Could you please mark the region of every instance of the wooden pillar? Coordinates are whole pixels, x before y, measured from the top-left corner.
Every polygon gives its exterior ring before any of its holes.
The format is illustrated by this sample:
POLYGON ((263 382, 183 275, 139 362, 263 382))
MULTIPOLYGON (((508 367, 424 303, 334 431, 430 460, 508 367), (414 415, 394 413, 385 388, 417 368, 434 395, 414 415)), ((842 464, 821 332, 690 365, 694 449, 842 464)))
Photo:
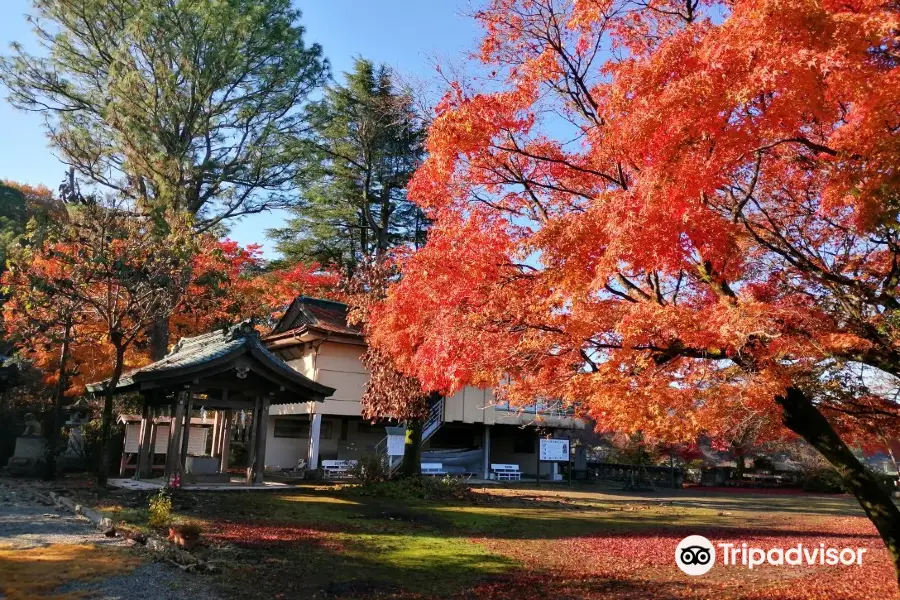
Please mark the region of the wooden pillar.
POLYGON ((256 460, 256 467, 254 475, 254 484, 262 485, 264 483, 265 461, 269 410, 271 399, 266 397, 261 400, 260 417, 256 434, 257 443, 256 460))
POLYGON ((183 431, 179 457, 179 461, 181 472, 182 474, 186 473, 186 462, 189 446, 189 440, 190 436, 193 406, 193 392, 188 392, 188 398, 184 418, 183 431))
POLYGON ((212 439, 210 449, 210 456, 214 457, 218 456, 219 446, 221 431, 221 410, 216 410, 215 413, 212 429, 212 439))
POLYGON ((256 441, 261 402, 259 397, 255 397, 251 417, 252 419, 248 444, 248 460, 245 480, 248 485, 253 483, 256 463, 256 441))
MULTIPOLYGON (((149 478, 153 478, 156 450, 157 441, 159 433, 159 423, 157 423, 155 418, 151 418, 151 435, 148 454, 149 458, 148 464, 149 472, 149 478)), ((151 408, 151 417, 154 412, 151 408)))
POLYGON ((232 434, 233 410, 225 410, 224 414, 221 439, 221 444, 219 449, 220 463, 219 469, 221 473, 227 472, 229 464, 230 454, 230 445, 232 434))
POLYGON ((137 465, 135 470, 134 479, 148 478, 152 470, 152 447, 153 411, 150 405, 148 397, 144 396, 143 403, 142 417, 138 451, 137 465))
MULTIPOLYGON (((226 433, 226 428, 230 428, 231 414, 231 410, 222 409, 217 411, 216 420, 218 431, 214 438, 211 452, 213 456, 219 457, 223 454, 224 440, 226 433)), ((223 403, 227 402, 228 398, 228 389, 223 389, 221 393, 223 403)))
POLYGON ((170 436, 167 448, 166 463, 164 477, 167 483, 171 482, 171 478, 177 473, 180 473, 179 462, 180 454, 181 429, 185 410, 185 405, 187 401, 186 393, 182 392, 177 392, 176 396, 173 413, 170 423, 170 436))

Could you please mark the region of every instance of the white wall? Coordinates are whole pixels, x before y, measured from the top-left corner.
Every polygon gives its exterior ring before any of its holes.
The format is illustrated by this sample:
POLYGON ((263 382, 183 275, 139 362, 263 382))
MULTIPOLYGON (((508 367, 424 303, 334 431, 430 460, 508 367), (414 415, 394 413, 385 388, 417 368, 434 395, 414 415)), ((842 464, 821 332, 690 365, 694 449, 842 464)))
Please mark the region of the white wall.
MULTIPOLYGON (((363 346, 330 342, 325 342, 318 345, 307 343, 301 348, 292 348, 289 355, 283 355, 289 365, 310 378, 336 390, 332 397, 311 407, 304 404, 281 405, 272 407, 271 414, 308 414, 310 409, 322 415, 360 416, 360 402, 365 389, 368 373, 361 360, 361 356, 365 350, 363 346)), ((495 407, 496 401, 491 390, 468 386, 445 399, 443 420, 446 422, 527 425, 535 421, 535 413, 524 413, 495 407)), ((558 416, 542 416, 541 426, 559 428, 584 428, 584 422, 570 417, 558 416)))
MULTIPOLYGON (((301 357, 285 360, 289 365, 308 377, 324 385, 335 388, 335 393, 323 402, 316 403, 313 409, 317 413, 325 415, 360 416, 360 403, 368 376, 367 372, 360 359, 365 347, 356 345, 325 342, 318 346, 307 344, 302 351, 301 357)), ((306 404, 272 406, 272 412, 279 414, 307 414, 306 404)))
MULTIPOLYGON (((286 438, 274 437, 274 430, 275 416, 270 414, 267 425, 267 436, 265 452, 266 468, 279 469, 296 467, 298 459, 307 459, 308 437, 296 438, 286 438)), ((304 416, 279 417, 280 418, 289 418, 308 421, 308 417, 304 416)))
MULTIPOLYGON (((361 432, 359 425, 363 420, 358 417, 323 416, 319 452, 319 460, 340 459, 356 459, 365 454, 371 452, 372 448, 385 437, 384 428, 378 427, 372 432, 361 432), (342 440, 342 420, 347 422, 346 439, 342 440)), ((270 415, 267 427, 266 468, 277 469, 295 467, 299 458, 306 459, 308 455, 309 437, 293 438, 282 438, 274 437, 275 416, 270 415)), ((280 418, 297 418, 303 420, 308 420, 307 416, 279 417, 280 418)))

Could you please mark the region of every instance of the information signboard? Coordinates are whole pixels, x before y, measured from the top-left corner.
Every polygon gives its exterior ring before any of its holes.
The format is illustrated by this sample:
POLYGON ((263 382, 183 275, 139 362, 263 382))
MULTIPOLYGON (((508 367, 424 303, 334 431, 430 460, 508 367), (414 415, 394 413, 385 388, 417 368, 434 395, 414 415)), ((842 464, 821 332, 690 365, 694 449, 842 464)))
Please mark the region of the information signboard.
POLYGON ((570 460, 569 447, 569 440, 565 439, 540 439, 540 448, 539 446, 540 461, 555 462, 567 462, 570 460))

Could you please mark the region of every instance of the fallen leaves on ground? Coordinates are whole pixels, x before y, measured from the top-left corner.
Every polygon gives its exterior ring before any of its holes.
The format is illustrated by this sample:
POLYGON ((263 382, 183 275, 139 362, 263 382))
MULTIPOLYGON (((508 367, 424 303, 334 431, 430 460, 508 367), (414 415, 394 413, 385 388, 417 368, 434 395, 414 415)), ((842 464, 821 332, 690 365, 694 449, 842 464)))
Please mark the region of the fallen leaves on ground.
POLYGON ((53 544, 48 546, 25 549, 11 546, 0 546, 0 595, 10 600, 31 600, 37 598, 44 600, 71 600, 89 595, 89 590, 59 593, 61 587, 68 584, 96 582, 108 577, 129 572, 140 564, 140 559, 120 551, 89 545, 53 544))
POLYGON ((651 532, 629 532, 557 539, 515 540, 481 538, 474 540, 492 551, 520 561, 524 568, 513 577, 496 579, 477 587, 473 592, 478 600, 567 598, 588 600, 685 599, 709 598, 741 600, 869 600, 897 597, 897 585, 890 557, 869 521, 861 517, 815 519, 809 522, 792 522, 776 528, 754 529, 729 528, 701 529, 689 533, 703 535, 713 543, 747 543, 749 547, 787 549, 801 543, 807 548, 819 548, 820 543, 837 548, 867 548, 862 565, 762 566, 750 570, 743 566, 723 566, 719 554, 715 567, 706 575, 694 577, 683 574, 674 563, 675 547, 686 534, 684 529, 656 529, 651 532))
POLYGON ((204 537, 216 541, 226 543, 245 548, 256 549, 272 548, 285 544, 303 543, 324 547, 337 551, 341 550, 340 544, 329 531, 307 527, 287 525, 280 523, 214 521, 205 525, 204 537))

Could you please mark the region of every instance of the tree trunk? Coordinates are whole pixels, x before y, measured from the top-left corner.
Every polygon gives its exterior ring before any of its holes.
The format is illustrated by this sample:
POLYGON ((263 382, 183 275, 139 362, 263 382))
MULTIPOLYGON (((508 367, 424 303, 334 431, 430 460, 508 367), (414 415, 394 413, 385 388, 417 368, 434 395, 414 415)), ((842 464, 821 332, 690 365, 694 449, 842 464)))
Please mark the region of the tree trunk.
POLYGON ((896 573, 900 580, 900 512, 888 493, 880 485, 872 473, 864 467, 838 435, 831 425, 800 389, 789 387, 784 396, 776 396, 776 402, 784 408, 783 421, 785 426, 802 437, 825 457, 839 474, 849 490, 853 493, 882 538, 890 553, 895 566, 896 573))
POLYGON ((72 317, 67 317, 65 324, 64 335, 58 365, 59 373, 55 398, 52 426, 48 434, 48 452, 45 465, 44 480, 53 480, 56 475, 56 460, 58 451, 59 435, 61 426, 62 406, 65 396, 65 392, 67 385, 67 366, 70 350, 70 339, 72 327, 72 317))
POLYGON ((151 360, 157 361, 165 357, 168 352, 169 334, 169 322, 168 317, 156 318, 149 330, 149 347, 151 360))
POLYGON ((111 462, 110 457, 111 448, 109 442, 113 413, 113 401, 115 390, 123 372, 125 348, 116 344, 116 354, 113 374, 108 381, 104 391, 104 404, 101 423, 100 456, 97 481, 100 487, 106 487, 111 462))
POLYGON ((407 434, 403 459, 401 466, 401 476, 408 477, 419 475, 421 471, 422 424, 421 420, 415 419, 411 419, 407 421, 407 434))
POLYGON ((742 451, 738 451, 735 456, 736 468, 736 473, 738 480, 742 482, 746 469, 746 459, 742 451))

